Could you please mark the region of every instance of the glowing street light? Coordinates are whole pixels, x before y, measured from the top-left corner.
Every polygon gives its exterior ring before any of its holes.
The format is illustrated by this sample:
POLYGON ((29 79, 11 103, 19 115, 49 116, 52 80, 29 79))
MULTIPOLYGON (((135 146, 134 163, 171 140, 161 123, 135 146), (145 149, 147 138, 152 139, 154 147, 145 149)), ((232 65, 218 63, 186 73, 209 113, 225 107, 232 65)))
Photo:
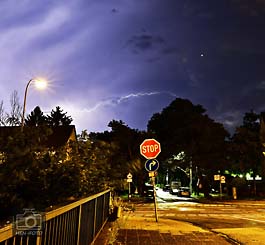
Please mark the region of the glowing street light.
POLYGON ((47 86, 47 81, 46 81, 42 79, 30 79, 27 84, 25 90, 24 97, 23 110, 21 124, 22 131, 25 123, 25 116, 26 104, 27 94, 28 88, 31 83, 31 82, 35 82, 34 83, 36 87, 36 88, 41 90, 46 88, 47 86))

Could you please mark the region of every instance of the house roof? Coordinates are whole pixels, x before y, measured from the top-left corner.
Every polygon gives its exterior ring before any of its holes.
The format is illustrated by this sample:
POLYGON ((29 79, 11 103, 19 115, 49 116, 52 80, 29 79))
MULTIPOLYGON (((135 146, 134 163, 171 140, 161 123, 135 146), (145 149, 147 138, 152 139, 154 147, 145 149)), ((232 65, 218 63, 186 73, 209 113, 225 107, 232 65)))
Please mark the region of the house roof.
MULTIPOLYGON (((66 145, 69 141, 70 140, 76 141, 77 140, 75 126, 73 125, 65 125, 61 126, 56 126, 48 127, 52 130, 50 136, 49 134, 46 141, 42 144, 48 147, 53 147, 57 148, 66 145)), ((15 135, 20 132, 21 128, 20 126, 1 126, 0 129, 0 137, 7 137, 15 135)), ((25 127, 30 128, 30 127, 25 126, 25 127)))
POLYGON ((48 136, 48 138, 46 142, 44 143, 49 147, 60 147, 66 145, 69 141, 70 140, 75 141, 77 140, 75 126, 73 125, 68 125, 64 126, 56 126, 51 128, 52 130, 52 134, 48 136))

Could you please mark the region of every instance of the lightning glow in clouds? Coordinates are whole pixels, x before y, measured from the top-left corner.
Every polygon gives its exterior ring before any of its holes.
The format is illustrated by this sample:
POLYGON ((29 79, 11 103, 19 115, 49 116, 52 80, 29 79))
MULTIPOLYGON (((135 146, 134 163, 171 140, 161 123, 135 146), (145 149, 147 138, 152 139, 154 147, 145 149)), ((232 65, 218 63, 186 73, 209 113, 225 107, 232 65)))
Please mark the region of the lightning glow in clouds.
MULTIPOLYGON (((96 132, 104 130, 108 130, 107 124, 113 119, 118 120, 123 120, 127 125, 133 124, 133 120, 128 122, 122 113, 116 115, 115 111, 119 110, 120 112, 125 111, 133 114, 137 114, 137 109, 141 102, 140 99, 147 96, 156 97, 155 99, 160 96, 167 97, 166 103, 170 101, 177 97, 174 93, 163 91, 161 92, 155 91, 151 92, 145 92, 133 93, 119 97, 102 100, 98 102, 92 107, 84 107, 81 109, 73 103, 69 104, 69 103, 62 102, 62 108, 68 108, 67 113, 72 116, 76 125, 78 132, 85 129, 96 132), (134 103, 139 104, 136 107, 132 104, 134 103)), ((150 111, 149 116, 156 112, 160 112, 162 106, 160 105, 152 111, 150 111)), ((145 129, 140 125, 133 125, 139 129, 145 129)), ((149 119, 147 116, 145 126, 146 126, 149 119)), ((164 104, 162 107, 166 106, 169 104, 164 104)), ((150 100, 150 104, 152 103, 150 100)))

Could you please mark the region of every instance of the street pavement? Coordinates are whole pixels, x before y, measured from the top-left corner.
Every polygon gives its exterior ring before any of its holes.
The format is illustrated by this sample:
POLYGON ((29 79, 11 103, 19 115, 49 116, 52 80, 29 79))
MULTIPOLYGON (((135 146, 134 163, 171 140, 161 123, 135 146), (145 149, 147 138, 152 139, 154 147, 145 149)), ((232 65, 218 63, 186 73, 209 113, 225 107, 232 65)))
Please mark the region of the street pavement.
POLYGON ((186 222, 178 221, 156 217, 154 211, 149 204, 134 204, 135 211, 128 209, 123 210, 122 215, 116 221, 107 223, 107 224, 93 245, 105 245, 109 244, 118 245, 127 245, 131 244, 136 245, 142 245, 165 244, 169 245, 174 244, 211 244, 239 244, 223 235, 212 232, 186 222), (143 207, 147 207, 147 209, 143 209, 143 207))
MULTIPOLYGON (((158 222, 156 220, 153 203, 140 203, 136 204, 130 204, 132 208, 128 208, 128 205, 125 205, 121 217, 112 222, 108 222, 94 244, 99 245, 103 245, 112 244, 116 245, 139 244, 201 244, 265 244, 264 240, 265 236, 264 233, 265 227, 248 227, 248 226, 239 228, 233 227, 223 227, 216 229, 208 229, 204 227, 203 228, 185 221, 177 220, 172 220, 172 217, 168 217, 164 215, 159 216, 162 213, 160 209, 161 204, 158 203, 158 222)), ((214 208, 214 206, 229 206, 234 208, 239 207, 265 207, 265 201, 239 201, 235 201, 206 204, 185 203, 186 206, 192 205, 198 207, 204 205, 209 205, 214 208)))

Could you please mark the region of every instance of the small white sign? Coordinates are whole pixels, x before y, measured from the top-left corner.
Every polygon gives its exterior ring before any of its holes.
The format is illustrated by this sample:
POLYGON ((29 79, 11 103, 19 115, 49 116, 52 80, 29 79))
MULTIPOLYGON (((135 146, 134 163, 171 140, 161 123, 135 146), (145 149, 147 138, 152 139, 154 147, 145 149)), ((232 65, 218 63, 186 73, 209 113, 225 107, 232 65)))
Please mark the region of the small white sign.
POLYGON ((132 179, 127 179, 127 182, 132 182, 132 179))

